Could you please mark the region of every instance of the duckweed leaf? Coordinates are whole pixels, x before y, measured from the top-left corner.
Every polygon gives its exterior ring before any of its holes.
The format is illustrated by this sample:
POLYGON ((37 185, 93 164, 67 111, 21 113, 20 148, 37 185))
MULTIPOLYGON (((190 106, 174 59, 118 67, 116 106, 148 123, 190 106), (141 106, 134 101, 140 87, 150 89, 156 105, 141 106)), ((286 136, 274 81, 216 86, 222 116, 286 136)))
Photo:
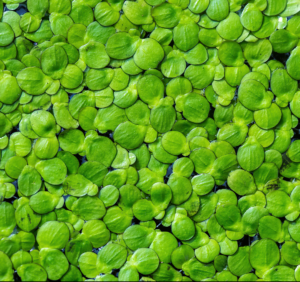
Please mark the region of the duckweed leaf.
POLYGON ((85 220, 101 219, 104 215, 106 211, 106 210, 102 201, 97 197, 84 196, 73 203, 72 208, 73 213, 78 216, 85 220))
POLYGON ((132 57, 136 51, 138 46, 139 40, 140 39, 136 36, 132 36, 126 33, 122 32, 121 33, 117 33, 111 36, 108 40, 106 46, 106 51, 109 56, 114 59, 126 59, 132 57))
POLYGON ((13 215, 15 211, 14 207, 10 204, 6 202, 3 202, 0 204, 0 208, 2 212, 3 216, 0 222, 0 226, 1 228, 0 232, 1 236, 9 236, 12 232, 16 225, 16 221, 13 215))
POLYGON ((21 277, 22 281, 30 280, 31 281, 47 281, 47 274, 44 268, 41 266, 37 264, 33 263, 26 263, 17 268, 17 272, 20 277, 21 277))
POLYGON ((132 2, 125 2, 123 6, 124 13, 131 22, 136 25, 149 24, 153 23, 153 19, 151 15, 151 7, 144 1, 138 0, 140 1, 132 2))
POLYGON ((107 273, 111 271, 112 269, 119 268, 125 263, 127 256, 127 250, 121 245, 113 243, 106 245, 98 254, 97 261, 97 268, 100 273, 107 273))
POLYGON ((142 42, 134 55, 134 61, 139 68, 146 70, 152 68, 156 68, 158 65, 162 60, 164 56, 164 53, 162 48, 158 42, 153 39, 149 38, 150 39, 144 39, 142 42))
POLYGON ((65 179, 63 184, 64 186, 64 191, 72 196, 81 197, 87 194, 92 193, 96 189, 97 189, 93 183, 80 174, 72 174, 65 179))
POLYGON ((260 271, 264 272, 279 262, 279 250, 275 242, 269 239, 263 239, 252 246, 251 245, 249 255, 250 253, 250 262, 253 268, 254 268, 258 271, 260 271), (264 257, 263 261, 262 257, 264 257))
POLYGON ((179 23, 181 11, 182 11, 181 8, 176 5, 167 3, 161 3, 163 4, 159 5, 152 10, 152 16, 157 25, 164 28, 172 28, 176 26, 179 23))
POLYGON ((152 273, 157 269, 159 264, 159 260, 157 255, 154 250, 146 248, 139 248, 133 255, 130 260, 131 264, 135 266, 137 268, 138 272, 144 275, 148 275, 152 273))
POLYGON ((13 280, 13 271, 12 264, 9 258, 5 253, 1 251, 0 254, 2 263, 1 266, 1 279, 4 280, 13 280))
POLYGON ((49 184, 57 185, 62 183, 65 178, 67 173, 67 169, 65 165, 61 160, 57 158, 52 158, 54 159, 39 161, 36 165, 36 169, 44 179, 45 181, 51 183, 49 184))
POLYGON ((228 16, 229 12, 229 4, 227 0, 223 0, 219 3, 215 0, 211 1, 210 0, 208 7, 206 11, 207 14, 212 20, 216 21, 220 21, 224 19, 228 16))
POLYGON ((135 125, 128 121, 119 125, 116 129, 114 133, 114 138, 115 142, 119 143, 120 145, 126 149, 134 149, 140 146, 142 143, 144 139, 146 132, 146 127, 139 125, 135 125))
POLYGON ((65 256, 61 251, 53 249, 42 249, 40 252, 40 258, 41 264, 46 271, 49 279, 56 280, 60 279, 67 271, 69 267, 69 264, 66 257, 65 256))
POLYGON ((49 221, 45 223, 44 223, 39 230, 37 236, 37 241, 41 249, 44 248, 61 249, 65 247, 68 241, 70 236, 70 232, 66 224, 62 222, 53 221, 49 221))
POLYGON ((19 177, 19 188, 22 194, 26 196, 30 196, 34 194, 40 190, 42 184, 42 180, 40 175, 35 168, 34 168, 30 166, 25 166, 22 171, 19 177))

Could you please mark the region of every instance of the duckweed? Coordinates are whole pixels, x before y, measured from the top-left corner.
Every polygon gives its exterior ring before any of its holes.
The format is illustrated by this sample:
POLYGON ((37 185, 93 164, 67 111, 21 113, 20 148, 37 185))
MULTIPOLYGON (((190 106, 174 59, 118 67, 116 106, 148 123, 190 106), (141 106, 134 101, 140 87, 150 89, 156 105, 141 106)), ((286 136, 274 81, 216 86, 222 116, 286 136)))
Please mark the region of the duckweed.
POLYGON ((298 121, 300 114, 299 66, 300 62, 300 0, 114 0, 0 0, 0 281, 300 281, 300 135, 298 121))

